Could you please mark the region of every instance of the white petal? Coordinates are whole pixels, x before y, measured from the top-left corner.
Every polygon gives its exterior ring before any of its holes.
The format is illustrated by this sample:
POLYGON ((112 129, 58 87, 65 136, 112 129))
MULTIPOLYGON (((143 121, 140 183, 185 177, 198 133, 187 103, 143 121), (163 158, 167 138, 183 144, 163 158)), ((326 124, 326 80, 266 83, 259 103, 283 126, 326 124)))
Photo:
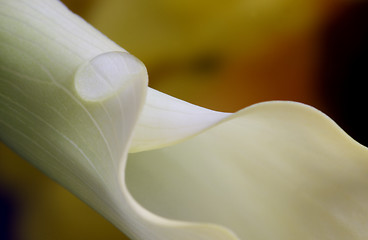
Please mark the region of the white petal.
POLYGON ((156 214, 171 219, 219 224, 232 230, 242 239, 272 240, 277 239, 289 240, 332 239, 346 240, 357 239, 368 239, 368 150, 349 137, 333 122, 319 111, 301 104, 286 102, 271 102, 252 106, 241 111, 215 127, 189 140, 174 146, 152 151, 130 154, 126 172, 128 188, 141 205, 156 214))
POLYGON ((289 103, 260 104, 232 116, 203 109, 150 90, 148 98, 149 105, 145 109, 136 132, 132 151, 140 151, 173 144, 194 135, 222 121, 219 125, 179 145, 160 150, 133 155, 127 171, 129 186, 134 195, 150 212, 138 205, 125 186, 125 160, 134 127, 143 105, 147 81, 145 68, 134 58, 70 12, 57 1, 45 0, 0 0, 0 139, 9 145, 25 158, 66 187, 102 214, 133 239, 210 240, 235 240, 233 229, 241 238, 252 237, 256 239, 327 239, 366 239, 367 194, 365 194, 367 150, 353 141, 323 115, 307 107, 289 103), (175 221, 169 219, 204 222, 200 224, 175 221))
POLYGON ((133 239, 195 239, 212 240, 215 235, 217 239, 233 239, 233 235, 221 227, 210 225, 199 225, 170 221, 156 216, 141 208, 131 197, 126 189, 124 172, 126 156, 134 127, 144 104, 147 87, 147 75, 145 67, 135 58, 113 43, 78 17, 70 12, 58 1, 44 0, 0 0, 0 139, 27 160, 68 189, 99 212, 133 239))
POLYGON ((129 152, 136 152, 149 150, 159 148, 177 143, 197 134, 216 124, 231 114, 218 112, 197 106, 165 94, 148 87, 146 102, 138 123, 134 132, 133 140, 129 152))

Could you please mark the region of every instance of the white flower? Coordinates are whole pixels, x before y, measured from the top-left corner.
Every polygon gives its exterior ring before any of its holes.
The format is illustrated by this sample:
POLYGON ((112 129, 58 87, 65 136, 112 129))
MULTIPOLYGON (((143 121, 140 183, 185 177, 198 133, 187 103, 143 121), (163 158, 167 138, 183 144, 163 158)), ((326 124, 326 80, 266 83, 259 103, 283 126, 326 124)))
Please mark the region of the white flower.
POLYGON ((148 88, 146 70, 143 64, 71 12, 57 0, 0 0, 0 139, 49 176, 64 186, 104 216, 132 239, 153 240, 213 240, 248 239, 255 240, 364 239, 368 239, 368 150, 349 137, 330 119, 319 111, 305 105, 291 102, 272 102, 257 104, 233 114, 217 112, 195 106, 148 88))

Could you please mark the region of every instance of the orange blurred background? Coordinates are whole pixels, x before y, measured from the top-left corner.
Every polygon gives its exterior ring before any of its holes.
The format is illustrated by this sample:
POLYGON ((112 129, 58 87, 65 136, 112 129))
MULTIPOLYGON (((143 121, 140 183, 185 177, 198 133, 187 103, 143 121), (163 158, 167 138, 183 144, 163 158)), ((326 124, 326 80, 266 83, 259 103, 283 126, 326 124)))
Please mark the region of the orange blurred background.
MULTIPOLYGON (((258 102, 272 100, 289 100, 301 102, 314 106, 330 116, 351 135, 361 143, 368 145, 367 131, 363 124, 368 120, 361 106, 365 99, 364 82, 367 78, 368 1, 320 0, 178 0, 174 1, 168 0, 63 0, 67 6, 146 64, 150 78, 150 86, 164 92, 192 103, 216 110, 232 112, 258 102)), ((50 180, 0 143, 0 240, 49 240, 74 239, 85 240, 110 239, 127 239, 104 219, 57 184, 50 180)))

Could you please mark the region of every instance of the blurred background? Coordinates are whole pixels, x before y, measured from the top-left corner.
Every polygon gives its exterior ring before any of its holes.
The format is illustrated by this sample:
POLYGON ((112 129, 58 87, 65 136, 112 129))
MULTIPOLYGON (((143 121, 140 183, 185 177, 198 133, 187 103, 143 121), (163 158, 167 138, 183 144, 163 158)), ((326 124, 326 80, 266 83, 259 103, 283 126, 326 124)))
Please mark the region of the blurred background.
MULTIPOLYGON (((367 95, 364 83, 367 79, 368 49, 368 0, 174 0, 63 0, 67 6, 146 64, 150 78, 150 86, 164 92, 192 103, 216 110, 232 112, 258 102, 273 100, 290 100, 309 104, 323 111, 336 121, 344 130, 359 142, 368 146, 367 117, 364 104, 367 95)), ((50 180, 19 157, 0 142, 0 240, 63 240, 67 239, 92 240, 106 239, 113 240, 127 239, 108 222, 57 184, 50 180)))

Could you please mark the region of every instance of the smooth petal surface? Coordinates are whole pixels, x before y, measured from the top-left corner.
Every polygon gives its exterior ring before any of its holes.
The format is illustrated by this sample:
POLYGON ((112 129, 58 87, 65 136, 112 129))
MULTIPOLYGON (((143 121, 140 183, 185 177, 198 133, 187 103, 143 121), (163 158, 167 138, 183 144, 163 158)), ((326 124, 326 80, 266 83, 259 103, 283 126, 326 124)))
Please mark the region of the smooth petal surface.
POLYGON ((126 190, 124 172, 127 153, 136 122, 145 102, 147 86, 147 73, 143 64, 101 34, 77 16, 68 11, 60 2, 47 0, 0 0, 0 139, 24 158, 86 202, 133 239, 200 239, 235 239, 234 235, 221 227, 207 224, 195 224, 172 221, 156 216, 140 207, 126 190))
POLYGON ((200 107, 162 93, 151 88, 148 88, 146 102, 138 123, 134 131, 134 135, 130 150, 130 152, 136 152, 149 150, 163 147, 177 143, 197 134, 219 122, 231 114, 213 111, 205 108, 200 107))
POLYGON ((143 64, 119 47, 66 8, 59 1, 39 0, 0 0, 0 139, 27 160, 68 189, 112 221, 119 222, 120 229, 127 229, 130 221, 121 218, 126 218, 124 209, 129 208, 124 203, 125 198, 121 196, 122 192, 119 170, 120 160, 124 160, 138 115, 144 103, 147 84, 147 73, 143 64), (81 87, 87 83, 91 88, 81 87))
POLYGON ((189 221, 215 223, 232 229, 241 239, 264 240, 278 239, 287 240, 332 239, 347 240, 368 238, 368 150, 345 134, 335 123, 319 111, 305 105, 289 102, 269 102, 255 105, 238 112, 222 123, 191 139, 174 146, 152 151, 130 154, 126 172, 128 188, 140 204, 152 212, 168 218, 189 221))
POLYGON ((147 88, 147 73, 143 64, 69 11, 59 1, 43 0, 0 0, 0 139, 29 161, 90 205, 133 239, 152 240, 226 240, 253 239, 367 239, 367 211, 367 149, 350 138, 327 117, 314 109, 300 104, 275 102, 256 105, 232 115, 212 111, 192 105, 147 88), (127 153, 131 144, 131 152, 142 151, 175 144, 179 145, 131 155, 125 170, 127 153))

